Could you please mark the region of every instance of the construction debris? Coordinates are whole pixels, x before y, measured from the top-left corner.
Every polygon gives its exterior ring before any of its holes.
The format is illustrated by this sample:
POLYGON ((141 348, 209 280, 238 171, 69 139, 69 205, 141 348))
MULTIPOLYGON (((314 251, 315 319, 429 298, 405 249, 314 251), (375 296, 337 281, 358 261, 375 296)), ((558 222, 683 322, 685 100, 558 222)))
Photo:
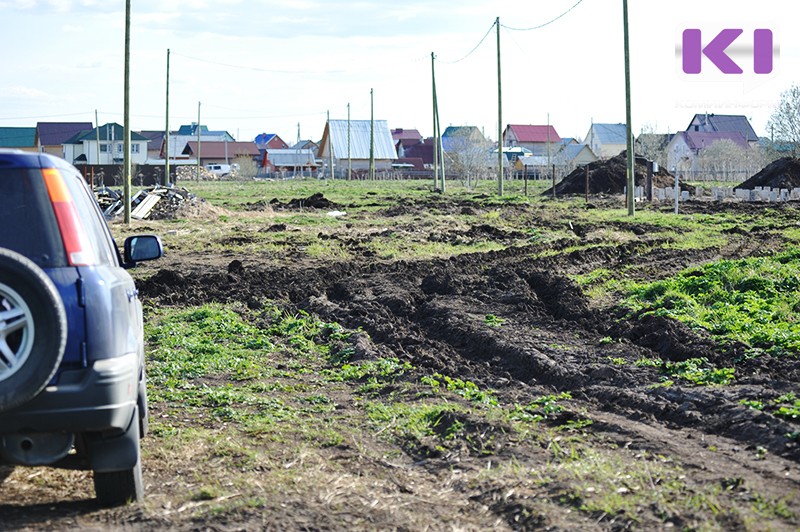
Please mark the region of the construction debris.
MULTIPOLYGON (((147 189, 143 189, 136 193, 131 200, 131 217, 135 219, 171 219, 179 217, 179 213, 188 205, 205 202, 184 188, 156 186, 147 189)), ((106 219, 112 219, 123 214, 124 210, 124 201, 121 193, 113 189, 104 186, 95 190, 95 196, 106 219)))

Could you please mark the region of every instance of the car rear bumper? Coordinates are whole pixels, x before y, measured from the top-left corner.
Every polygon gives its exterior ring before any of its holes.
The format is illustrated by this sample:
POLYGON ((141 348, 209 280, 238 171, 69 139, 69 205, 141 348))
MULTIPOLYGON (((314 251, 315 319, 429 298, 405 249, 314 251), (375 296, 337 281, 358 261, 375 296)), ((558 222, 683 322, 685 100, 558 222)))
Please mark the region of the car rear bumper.
POLYGON ((124 356, 97 361, 88 369, 62 371, 57 385, 48 386, 36 397, 24 405, 0 414, 0 434, 55 432, 66 432, 79 433, 84 432, 124 430, 128 427, 137 402, 138 384, 140 373, 139 357, 135 352, 124 356))

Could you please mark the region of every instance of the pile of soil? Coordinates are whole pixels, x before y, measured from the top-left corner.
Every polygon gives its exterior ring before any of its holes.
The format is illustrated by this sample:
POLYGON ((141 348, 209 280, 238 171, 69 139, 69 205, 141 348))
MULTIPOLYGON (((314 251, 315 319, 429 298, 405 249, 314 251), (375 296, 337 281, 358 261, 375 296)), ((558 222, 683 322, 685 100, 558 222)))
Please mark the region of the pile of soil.
POLYGON ((306 198, 296 198, 291 200, 287 203, 282 202, 276 198, 270 201, 271 208, 277 210, 314 209, 335 209, 339 207, 333 202, 324 197, 323 193, 316 193, 306 198))
MULTIPOLYGON (((627 183, 627 160, 626 151, 622 151, 619 155, 606 160, 598 160, 588 164, 589 178, 589 194, 623 194, 627 183)), ((574 170, 555 186, 556 195, 571 194, 584 194, 586 190, 586 166, 574 170)), ((675 183, 675 177, 661 167, 653 174, 653 186, 660 188, 673 187, 675 183)), ((646 181, 647 161, 644 157, 637 156, 635 160, 635 185, 644 186, 646 181)), ((680 189, 694 193, 694 186, 679 182, 680 189)), ((553 187, 551 187, 541 195, 553 195, 553 187)))
POLYGON ((766 187, 790 189, 800 187, 800 159, 791 157, 784 157, 771 163, 736 188, 752 190, 756 187, 766 187))

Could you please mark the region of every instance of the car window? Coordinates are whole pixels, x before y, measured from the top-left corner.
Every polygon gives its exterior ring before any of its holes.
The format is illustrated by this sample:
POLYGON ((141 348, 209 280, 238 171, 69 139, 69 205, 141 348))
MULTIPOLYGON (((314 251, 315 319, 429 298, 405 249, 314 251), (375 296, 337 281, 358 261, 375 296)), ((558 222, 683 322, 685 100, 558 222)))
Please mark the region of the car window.
POLYGON ((93 196, 82 176, 76 172, 63 168, 59 168, 73 197, 74 203, 88 235, 98 264, 111 265, 117 265, 117 253, 113 246, 110 233, 93 196))
POLYGON ((39 171, 20 168, 0 168, 0 246, 13 250, 29 258, 42 268, 53 267, 61 267, 67 265, 67 259, 56 218, 45 186, 39 171))

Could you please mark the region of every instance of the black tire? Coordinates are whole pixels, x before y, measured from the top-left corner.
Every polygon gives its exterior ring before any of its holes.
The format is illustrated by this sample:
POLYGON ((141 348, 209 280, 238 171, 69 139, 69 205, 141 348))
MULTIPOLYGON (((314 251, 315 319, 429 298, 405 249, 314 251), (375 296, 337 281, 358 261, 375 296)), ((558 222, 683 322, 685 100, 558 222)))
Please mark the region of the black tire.
POLYGON ((136 452, 136 461, 134 466, 123 471, 97 472, 93 473, 96 498, 101 505, 109 507, 142 502, 144 497, 144 489, 141 462, 141 455, 139 443, 140 438, 139 431, 140 423, 137 407, 125 437, 135 442, 136 452))
POLYGON ((67 335, 67 320, 62 300, 53 282, 36 264, 18 253, 0 247, 0 412, 12 409, 32 399, 44 388, 56 372, 64 353, 67 335))

